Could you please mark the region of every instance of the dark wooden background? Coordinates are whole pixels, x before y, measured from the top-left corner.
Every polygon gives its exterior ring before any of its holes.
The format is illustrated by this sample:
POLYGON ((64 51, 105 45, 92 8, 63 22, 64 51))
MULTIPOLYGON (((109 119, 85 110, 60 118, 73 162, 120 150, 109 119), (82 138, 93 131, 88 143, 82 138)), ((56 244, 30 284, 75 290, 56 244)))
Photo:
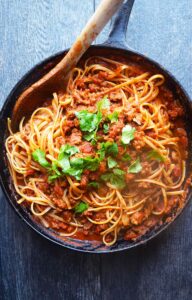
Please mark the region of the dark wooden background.
MULTIPOLYGON (((136 250, 108 255, 81 254, 58 247, 45 240, 29 229, 14 213, 7 203, 0 189, 0 300, 67 299, 90 300, 94 299, 109 300, 117 299, 148 300, 158 299, 169 300, 190 300, 192 293, 192 230, 191 219, 192 208, 190 204, 181 217, 166 232, 150 243, 136 250)), ((0 103, 1 107, 9 92, 23 74, 36 63, 52 54, 70 46, 100 1, 90 0, 0 0, 0 103)), ((158 61, 174 74, 186 89, 190 96, 192 96, 192 0, 136 0, 132 13, 128 30, 127 40, 131 47, 148 55, 158 61)), ((106 39, 109 27, 108 25, 98 39, 99 43, 106 39)))

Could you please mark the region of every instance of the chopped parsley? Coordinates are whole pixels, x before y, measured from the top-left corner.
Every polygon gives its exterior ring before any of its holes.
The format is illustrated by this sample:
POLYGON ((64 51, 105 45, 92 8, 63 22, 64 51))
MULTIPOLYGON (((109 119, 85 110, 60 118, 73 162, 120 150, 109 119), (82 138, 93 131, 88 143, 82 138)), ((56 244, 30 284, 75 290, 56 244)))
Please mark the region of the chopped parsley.
POLYGON ((119 121, 118 120, 118 111, 117 113, 116 111, 112 113, 107 116, 108 118, 111 122, 112 123, 119 121))
POLYGON ((46 168, 50 168, 51 166, 51 165, 47 160, 45 157, 45 152, 40 149, 36 149, 32 154, 32 157, 34 161, 39 163, 42 167, 46 168))
POLYGON ((103 131, 105 134, 109 132, 109 124, 105 123, 103 125, 103 131))
POLYGON ((142 167, 140 163, 140 159, 138 158, 129 166, 128 171, 130 173, 139 173, 142 169, 142 167))
POLYGON ((131 160, 131 156, 127 153, 122 156, 122 161, 130 161, 131 160))
POLYGON ((105 109, 109 109, 110 106, 110 102, 107 96, 104 96, 102 100, 101 98, 101 100, 97 102, 97 106, 98 112, 100 112, 105 109))
POLYGON ((159 152, 155 150, 152 150, 148 152, 147 157, 148 160, 157 160, 159 162, 164 162, 165 160, 165 159, 159 152))
POLYGON ((99 111, 97 114, 91 113, 86 110, 81 110, 83 111, 76 112, 76 115, 79 120, 80 125, 80 129, 83 131, 91 132, 97 129, 102 119, 102 115, 99 111))
POLYGON ((125 180, 124 176, 125 172, 119 169, 113 169, 113 171, 109 173, 103 174, 101 177, 102 180, 106 182, 108 182, 112 185, 116 187, 118 189, 122 189, 126 186, 125 181, 125 180))
POLYGON ((87 210, 89 206, 88 204, 82 201, 81 202, 77 204, 74 208, 75 213, 80 213, 80 214, 87 210))
POLYGON ((122 130, 122 136, 121 140, 123 144, 129 144, 132 139, 133 141, 134 137, 134 133, 136 129, 132 127, 132 126, 128 124, 128 125, 125 126, 122 130))
POLYGON ((105 155, 109 155, 116 156, 118 153, 118 145, 115 143, 107 141, 108 142, 100 143, 100 148, 98 152, 99 156, 100 156, 100 160, 103 160, 105 157, 105 155))
POLYGON ((97 188, 98 190, 99 186, 99 183, 95 181, 93 181, 89 183, 88 186, 89 187, 97 188))
POLYGON ((117 164, 117 163, 110 155, 107 159, 108 168, 110 168, 110 169, 115 167, 117 164))

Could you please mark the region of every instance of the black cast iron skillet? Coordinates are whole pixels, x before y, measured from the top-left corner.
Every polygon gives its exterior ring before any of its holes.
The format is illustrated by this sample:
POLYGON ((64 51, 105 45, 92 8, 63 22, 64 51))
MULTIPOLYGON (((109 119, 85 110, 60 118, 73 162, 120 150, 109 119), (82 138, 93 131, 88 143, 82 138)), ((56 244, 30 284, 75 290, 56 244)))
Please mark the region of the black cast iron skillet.
MULTIPOLYGON (((179 211, 173 212, 169 220, 165 219, 163 224, 153 229, 136 241, 132 242, 123 240, 119 240, 116 244, 110 247, 104 246, 101 242, 95 241, 82 241, 69 238, 60 239, 55 232, 46 229, 33 220, 29 212, 16 203, 17 196, 12 184, 8 169, 4 143, 7 132, 7 118, 11 116, 14 105, 18 97, 26 87, 32 84, 40 78, 61 60, 68 50, 68 49, 45 60, 34 67, 18 82, 9 95, 0 113, 0 153, 2 153, 2 158, 0 161, 0 179, 2 188, 9 203, 20 217, 23 220, 32 228, 42 236, 55 243, 62 246, 79 251, 97 253, 108 253, 132 248, 145 243, 156 236, 167 228, 181 213, 183 209, 179 211)), ((127 0, 123 5, 113 21, 112 29, 107 40, 104 44, 91 46, 85 54, 83 60, 90 56, 102 56, 107 57, 114 56, 118 61, 122 59, 129 62, 140 64, 154 73, 160 73, 164 75, 166 80, 167 85, 173 92, 175 96, 181 103, 185 110, 185 116, 186 128, 188 135, 189 141, 191 141, 192 129, 190 125, 192 121, 192 104, 189 97, 180 84, 173 76, 160 65, 147 57, 129 49, 128 48, 125 41, 125 37, 128 21, 134 0, 127 0)), ((192 148, 190 142, 189 149, 189 155, 187 172, 189 175, 190 169, 190 163, 192 159, 192 148)), ((192 192, 190 189, 184 205, 185 208, 190 199, 192 192)))

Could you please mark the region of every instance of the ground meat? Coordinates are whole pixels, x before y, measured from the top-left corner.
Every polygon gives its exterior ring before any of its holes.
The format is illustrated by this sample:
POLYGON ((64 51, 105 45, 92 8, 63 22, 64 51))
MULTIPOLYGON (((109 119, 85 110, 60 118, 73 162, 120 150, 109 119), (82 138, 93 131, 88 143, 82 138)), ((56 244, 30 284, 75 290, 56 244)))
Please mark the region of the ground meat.
POLYGON ((182 128, 177 128, 176 131, 176 133, 180 139, 180 141, 182 145, 182 146, 186 148, 188 145, 188 140, 186 130, 182 128))
POLYGON ((57 197, 62 197, 63 196, 63 192, 64 192, 60 185, 56 182, 54 188, 53 189, 56 196, 57 197))
POLYGON ((99 172, 101 173, 105 173, 107 170, 107 166, 106 161, 102 161, 99 166, 99 172))
POLYGON ((85 189, 87 187, 89 180, 89 176, 85 174, 84 173, 81 177, 80 186, 80 188, 85 189))
POLYGON ((152 130, 149 130, 145 132, 146 135, 154 139, 156 139, 158 135, 157 133, 152 130))
POLYGON ((130 219, 132 224, 137 225, 141 224, 145 218, 145 214, 143 212, 139 211, 140 212, 135 212, 131 217, 130 219))
POLYGON ((129 181, 133 180, 135 178, 135 174, 131 174, 127 173, 125 175, 125 179, 128 184, 129 182, 129 181))
POLYGON ((87 221, 83 226, 83 230, 87 230, 86 231, 91 229, 93 227, 93 223, 92 223, 89 221, 87 221))
POLYGON ((54 229, 58 229, 56 230, 61 229, 66 230, 68 226, 68 225, 63 222, 59 221, 60 220, 51 219, 51 221, 49 221, 49 226, 54 229))
POLYGON ((149 182, 139 182, 138 185, 139 189, 140 188, 148 189, 150 187, 151 183, 149 182))
POLYGON ((160 216, 150 215, 148 219, 146 219, 144 223, 146 227, 150 228, 155 226, 157 224, 159 217, 160 216))
POLYGON ((50 185, 46 182, 38 182, 36 183, 38 188, 44 193, 46 194, 50 192, 50 185))
POLYGON ((179 178, 181 176, 182 172, 181 168, 179 166, 175 166, 173 170, 173 173, 172 173, 175 178, 179 178))
POLYGON ((65 141, 64 137, 60 136, 56 138, 56 142, 58 146, 59 149, 61 146, 65 144, 65 141))
POLYGON ((178 117, 183 116, 184 111, 182 107, 178 104, 175 102, 171 102, 168 106, 168 114, 171 120, 173 120, 177 118, 178 117))
POLYGON ((62 214, 63 217, 66 223, 67 221, 67 223, 71 222, 72 218, 72 212, 68 211, 64 211, 62 214))
POLYGON ((64 133, 69 133, 74 126, 75 128, 75 125, 74 120, 67 120, 64 122, 63 129, 64 133))
POLYGON ((95 228, 95 233, 99 234, 101 232, 107 229, 108 227, 108 225, 106 224, 98 224, 100 225, 96 225, 95 228))
POLYGON ((77 145, 81 143, 82 139, 82 132, 79 130, 75 128, 74 128, 71 133, 70 138, 69 136, 69 141, 68 141, 70 145, 77 145))
POLYGON ((110 100, 114 102, 118 101, 122 99, 122 93, 120 92, 112 92, 111 94, 110 92, 109 98, 110 96, 110 100))
POLYGON ((173 208, 177 206, 179 202, 179 197, 177 196, 172 196, 174 197, 170 197, 168 200, 168 204, 165 210, 165 213, 168 214, 172 211, 173 211, 173 208))
POLYGON ((124 235, 124 239, 127 240, 133 240, 137 238, 138 236, 138 234, 131 230, 130 230, 126 231, 126 233, 124 235))
POLYGON ((34 169, 30 169, 26 171, 25 175, 26 177, 32 175, 34 175, 35 171, 34 169))
POLYGON ((103 79, 101 80, 106 79, 108 78, 108 73, 103 71, 100 71, 98 74, 98 78, 103 79))
POLYGON ((99 173, 97 172, 91 172, 90 175, 90 179, 93 181, 97 181, 99 177, 99 173))
POLYGON ((61 199, 53 198, 52 200, 55 206, 61 209, 67 209, 67 206, 65 202, 61 199))
POLYGON ((145 145, 145 140, 144 142, 143 138, 145 135, 144 131, 135 131, 134 135, 133 146, 137 151, 140 151, 145 145))
POLYGON ((142 162, 142 169, 140 174, 144 176, 145 177, 151 174, 151 167, 149 162, 142 162))
POLYGON ((96 153, 94 151, 94 147, 90 144, 92 143, 87 142, 83 142, 81 146, 79 147, 80 151, 80 152, 84 153, 88 153, 92 154, 96 153))
POLYGON ((123 127, 124 127, 124 123, 122 122, 119 122, 115 123, 110 126, 109 135, 108 134, 109 138, 111 138, 115 139, 121 132, 123 127))

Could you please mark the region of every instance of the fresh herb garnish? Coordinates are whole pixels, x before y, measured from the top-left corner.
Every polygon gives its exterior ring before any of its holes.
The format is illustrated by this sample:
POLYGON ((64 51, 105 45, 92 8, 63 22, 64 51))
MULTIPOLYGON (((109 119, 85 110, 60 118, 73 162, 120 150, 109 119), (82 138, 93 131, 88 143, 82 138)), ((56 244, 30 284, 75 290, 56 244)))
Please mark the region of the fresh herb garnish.
POLYGON ((122 169, 115 168, 113 171, 114 174, 117 175, 121 176, 125 174, 125 171, 121 170, 122 169))
POLYGON ((76 115, 79 120, 80 125, 80 129, 83 131, 86 131, 91 132, 98 128, 98 126, 100 123, 102 118, 102 114, 99 112, 96 114, 91 113, 86 110, 81 110, 83 111, 76 112, 76 115))
POLYGON ((89 205, 86 203, 82 201, 81 202, 77 204, 74 208, 75 213, 82 213, 88 209, 89 205))
POLYGON ((134 137, 134 133, 136 129, 132 127, 132 126, 128 124, 128 125, 125 126, 122 130, 122 137, 121 139, 123 144, 129 144, 132 139, 133 141, 134 137))
POLYGON ((100 112, 105 109, 109 109, 110 105, 110 102, 107 96, 104 96, 101 100, 97 102, 97 106, 98 112, 100 112))
POLYGON ((62 169, 64 173, 66 169, 67 171, 70 167, 69 157, 79 152, 79 149, 77 147, 68 145, 68 144, 64 145, 60 148, 59 156, 58 154, 58 159, 57 161, 59 166, 62 168, 62 169))
POLYGON ((118 153, 118 145, 115 143, 113 143, 108 141, 104 143, 102 143, 100 144, 100 148, 98 152, 99 155, 101 160, 103 160, 105 157, 105 155, 109 155, 116 156, 118 153))
POLYGON ((140 159, 138 158, 129 166, 128 171, 130 173, 139 173, 142 169, 142 167, 140 163, 140 159))
POLYGON ((93 158, 89 157, 85 157, 83 158, 72 158, 70 162, 72 167, 72 168, 77 169, 83 169, 81 170, 87 169, 92 171, 96 171, 98 169, 99 165, 100 159, 96 157, 93 158))
POLYGON ((51 171, 52 171, 50 176, 48 177, 48 181, 50 182, 57 179, 58 178, 62 176, 62 174, 59 170, 58 168, 58 164, 57 161, 53 161, 55 162, 52 162, 52 166, 51 171))
POLYGON ((109 124, 105 123, 103 126, 103 131, 105 134, 109 132, 109 124))
POLYGON ((131 156, 127 153, 122 156, 122 161, 130 161, 131 160, 131 156))
POLYGON ((83 136, 85 140, 90 141, 96 141, 97 139, 96 135, 96 131, 94 131, 89 133, 88 133, 83 136))
POLYGON ((32 154, 32 157, 34 161, 38 162, 41 166, 45 168, 49 168, 51 167, 50 163, 46 160, 45 156, 45 152, 40 149, 36 149, 32 154))
POLYGON ((107 159, 108 168, 114 168, 117 164, 117 163, 110 155, 107 159))
POLYGON ((116 111, 112 113, 107 116, 108 118, 111 122, 112 123, 119 121, 118 120, 118 111, 117 113, 116 111))
POLYGON ((113 172, 109 173, 107 173, 101 176, 101 179, 104 181, 108 181, 114 186, 118 189, 122 189, 126 186, 125 181, 125 180, 124 176, 125 172, 119 169, 113 169, 113 172))
POLYGON ((99 187, 99 183, 95 181, 91 181, 93 182, 88 183, 88 187, 92 187, 98 189, 99 187))
POLYGON ((164 162, 165 160, 165 159, 159 152, 155 150, 152 150, 148 152, 147 157, 148 160, 157 160, 159 162, 164 162))

